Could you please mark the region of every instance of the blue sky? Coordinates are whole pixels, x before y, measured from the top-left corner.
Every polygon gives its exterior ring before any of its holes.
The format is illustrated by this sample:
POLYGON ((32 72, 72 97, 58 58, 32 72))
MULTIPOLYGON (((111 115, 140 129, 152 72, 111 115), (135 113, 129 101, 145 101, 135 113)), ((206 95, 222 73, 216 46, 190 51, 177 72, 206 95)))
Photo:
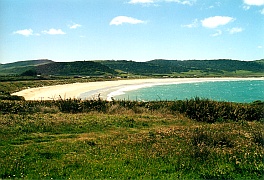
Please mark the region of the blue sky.
POLYGON ((154 59, 176 59, 180 60, 199 59, 214 59, 223 58, 243 60, 254 60, 264 58, 264 0, 157 0, 0 0, 0 63, 7 63, 20 60, 39 59, 50 59, 56 61, 109 60, 113 59, 118 60, 146 61, 154 59))

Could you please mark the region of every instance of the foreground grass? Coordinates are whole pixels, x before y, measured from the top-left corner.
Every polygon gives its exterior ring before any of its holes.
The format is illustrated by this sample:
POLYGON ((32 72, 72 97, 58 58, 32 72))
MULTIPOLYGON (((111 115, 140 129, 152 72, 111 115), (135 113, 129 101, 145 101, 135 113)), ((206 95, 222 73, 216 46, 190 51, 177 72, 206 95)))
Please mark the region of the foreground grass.
POLYGON ((263 178, 264 169, 263 156, 264 149, 263 132, 264 125, 261 121, 257 122, 240 121, 236 122, 208 123, 191 120, 183 115, 157 112, 146 112, 137 113, 122 108, 122 113, 118 112, 106 114, 95 112, 73 114, 57 112, 25 114, 0 114, 0 178, 53 179, 151 179, 200 179, 259 179, 263 178))

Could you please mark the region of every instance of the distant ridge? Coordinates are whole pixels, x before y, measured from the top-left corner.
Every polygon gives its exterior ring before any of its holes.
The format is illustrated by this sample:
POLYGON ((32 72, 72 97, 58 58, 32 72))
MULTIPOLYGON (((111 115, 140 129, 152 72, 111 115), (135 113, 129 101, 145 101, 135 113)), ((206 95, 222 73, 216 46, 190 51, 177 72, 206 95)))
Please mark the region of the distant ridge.
POLYGON ((104 61, 99 61, 100 63, 110 67, 116 70, 134 74, 142 75, 165 74, 175 74, 184 73, 192 71, 200 71, 200 74, 204 75, 208 75, 213 73, 220 75, 229 72, 235 73, 237 71, 244 71, 258 73, 264 73, 264 65, 263 60, 251 61, 243 61, 226 59, 210 60, 169 60, 158 59, 145 62, 138 62, 122 60, 116 61, 112 60, 104 61))
POLYGON ((0 64, 0 75, 17 75, 21 74, 26 71, 33 69, 37 66, 46 64, 53 63, 54 61, 46 59, 41 59, 39 60, 27 60, 14 62, 12 63, 0 64))
POLYGON ((27 71, 34 74, 45 75, 70 76, 113 76, 129 76, 131 75, 156 76, 186 77, 197 76, 264 76, 264 60, 244 61, 227 59, 205 60, 171 60, 157 59, 144 62, 137 62, 129 60, 106 60, 86 61, 64 62, 56 62, 46 59, 41 59, 37 60, 30 60, 14 62, 15 63, 0 64, 0 75, 25 75, 27 71))
POLYGON ((27 61, 20 61, 18 62, 1 65, 0 66, 0 74, 4 75, 11 74, 15 75, 26 74, 28 74, 24 72, 29 72, 29 71, 34 74, 45 75, 69 76, 96 76, 109 75, 113 75, 117 74, 117 72, 107 66, 103 65, 100 63, 92 61, 86 61, 64 62, 56 62, 49 60, 29 60, 27 61))
POLYGON ((110 75, 117 74, 117 72, 107 66, 101 64, 101 63, 90 61, 77 61, 73 62, 56 62, 45 64, 40 65, 35 67, 35 69, 38 74, 49 75, 71 76, 88 76, 92 75, 95 76, 106 75, 110 75))
POLYGON ((44 64, 46 64, 54 62, 54 61, 46 59, 39 59, 37 60, 31 60, 19 61, 11 63, 1 64, 2 68, 12 68, 19 67, 32 66, 36 66, 44 64))
POLYGON ((149 63, 161 66, 169 66, 171 71, 179 72, 179 68, 182 71, 196 70, 209 71, 226 71, 230 72, 239 70, 252 71, 262 72, 264 69, 263 65, 255 61, 243 61, 227 59, 219 59, 217 60, 189 60, 185 61, 167 60, 155 60, 149 61, 149 63))

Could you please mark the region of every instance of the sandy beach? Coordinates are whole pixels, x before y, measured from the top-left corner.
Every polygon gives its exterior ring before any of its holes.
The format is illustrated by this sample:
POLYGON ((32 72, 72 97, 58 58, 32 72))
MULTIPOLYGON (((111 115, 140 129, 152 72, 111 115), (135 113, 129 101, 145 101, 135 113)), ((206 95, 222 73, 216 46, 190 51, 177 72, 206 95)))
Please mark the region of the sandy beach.
POLYGON ((14 93, 13 95, 23 96, 27 100, 56 100, 61 98, 64 99, 72 98, 93 99, 97 99, 99 95, 101 99, 109 100, 121 91, 127 91, 137 89, 143 87, 147 87, 155 85, 170 84, 190 83, 214 81, 224 81, 247 80, 264 80, 264 78, 166 78, 158 79, 154 78, 152 79, 135 79, 127 80, 105 81, 94 82, 82 83, 77 83, 60 85, 50 86, 35 88, 26 89, 19 92, 14 93))

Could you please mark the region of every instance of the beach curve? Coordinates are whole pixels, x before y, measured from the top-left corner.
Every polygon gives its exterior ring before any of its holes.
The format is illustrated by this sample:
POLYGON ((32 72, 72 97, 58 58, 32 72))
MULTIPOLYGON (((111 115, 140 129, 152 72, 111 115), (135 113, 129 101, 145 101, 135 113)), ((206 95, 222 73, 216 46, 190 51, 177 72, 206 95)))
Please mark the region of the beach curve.
POLYGON ((23 96, 27 100, 53 100, 74 98, 78 98, 90 100, 91 99, 95 99, 99 97, 104 100, 111 100, 114 96, 124 92, 144 87, 148 87, 158 85, 173 84, 192 83, 201 82, 224 81, 247 80, 264 80, 263 76, 262 78, 160 78, 136 79, 132 79, 109 81, 102 81, 82 83, 77 83, 60 85, 40 87, 36 88, 31 88, 20 91, 12 94, 13 95, 23 96))

